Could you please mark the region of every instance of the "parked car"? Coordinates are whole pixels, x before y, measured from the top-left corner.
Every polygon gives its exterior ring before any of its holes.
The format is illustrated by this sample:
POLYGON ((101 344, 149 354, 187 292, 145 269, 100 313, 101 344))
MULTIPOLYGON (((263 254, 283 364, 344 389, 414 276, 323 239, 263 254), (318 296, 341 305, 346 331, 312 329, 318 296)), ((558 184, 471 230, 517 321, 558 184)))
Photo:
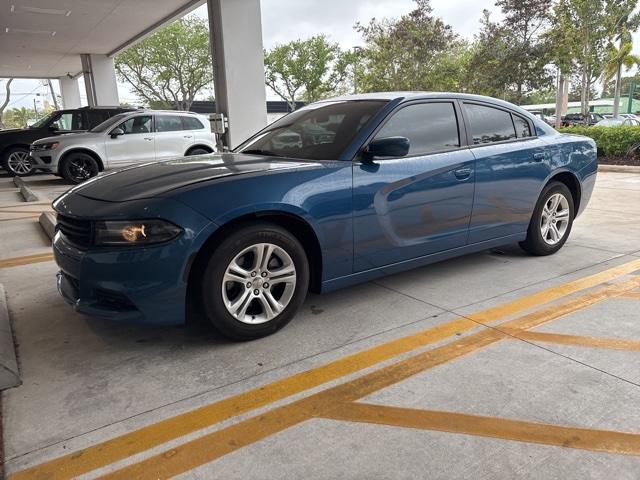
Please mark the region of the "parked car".
POLYGON ((604 119, 596 123, 594 126, 601 127, 626 126, 640 126, 640 121, 636 118, 619 117, 619 118, 604 119))
POLYGON ((112 107, 86 107, 53 111, 25 129, 8 129, 0 131, 0 163, 3 169, 11 176, 26 176, 33 173, 34 167, 29 158, 30 144, 39 139, 65 133, 82 132, 92 129, 114 115, 124 112, 136 110, 136 107, 125 107, 116 106, 112 107))
POLYGON ((216 329, 232 339, 251 340, 274 333, 290 322, 309 291, 322 293, 433 262, 514 242, 533 255, 553 255, 567 242, 575 218, 584 210, 592 194, 597 171, 596 146, 592 138, 561 134, 521 108, 500 100, 465 94, 399 92, 347 96, 308 105, 274 122, 231 152, 151 163, 91 179, 54 200, 58 224, 52 247, 59 267, 58 290, 78 313, 117 320, 173 325, 185 321, 187 304, 204 314, 216 329), (303 136, 310 123, 336 133, 329 139, 303 136), (292 132, 301 134, 302 146, 288 141, 292 132))
POLYGON ((36 141, 31 146, 31 154, 36 168, 58 175, 73 183, 79 183, 97 175, 100 171, 123 167, 128 165, 179 156, 186 156, 210 153, 216 149, 216 137, 211 131, 208 118, 191 112, 138 110, 133 112, 119 114, 102 123, 88 132, 74 135, 50 137, 36 141))
MULTIPOLYGON (((562 126, 575 126, 580 125, 585 126, 585 121, 583 113, 575 113, 573 114, 568 114, 562 117, 562 126)), ((592 126, 599 121, 604 120, 604 117, 600 114, 593 112, 591 112, 589 116, 589 121, 587 126, 592 126)))

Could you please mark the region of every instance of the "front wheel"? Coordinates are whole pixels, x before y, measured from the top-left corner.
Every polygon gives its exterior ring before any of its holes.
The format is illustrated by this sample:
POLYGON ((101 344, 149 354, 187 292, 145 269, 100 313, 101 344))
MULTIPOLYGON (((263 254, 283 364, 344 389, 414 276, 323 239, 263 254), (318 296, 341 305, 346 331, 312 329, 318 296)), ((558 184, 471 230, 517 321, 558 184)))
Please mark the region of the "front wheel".
POLYGON ((60 172, 61 176, 70 182, 77 184, 96 176, 99 172, 99 167, 95 159, 86 153, 79 152, 77 153, 72 153, 65 159, 60 167, 60 172))
POLYGON ((228 235, 209 259, 204 274, 201 295, 207 317, 216 329, 229 338, 243 341, 256 339, 272 334, 284 327, 294 316, 304 301, 309 283, 309 267, 304 249, 295 237, 279 226, 265 222, 261 222, 238 228, 228 235))
POLYGON ((533 213, 527 233, 526 239, 518 244, 527 252, 536 255, 550 255, 560 250, 568 238, 572 227, 574 216, 574 202, 570 191, 563 183, 553 181, 549 183, 543 190, 533 213))
POLYGON ((2 159, 2 166, 9 175, 23 177, 31 175, 35 170, 30 157, 30 153, 28 149, 21 147, 13 147, 5 153, 2 159))

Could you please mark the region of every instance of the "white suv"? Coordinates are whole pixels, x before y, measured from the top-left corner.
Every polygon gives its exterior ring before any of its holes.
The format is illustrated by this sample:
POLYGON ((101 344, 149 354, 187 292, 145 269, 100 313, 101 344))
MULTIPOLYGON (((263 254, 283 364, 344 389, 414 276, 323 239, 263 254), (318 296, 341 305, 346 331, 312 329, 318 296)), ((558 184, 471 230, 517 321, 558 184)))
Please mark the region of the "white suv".
POLYGON ((136 110, 136 112, 117 114, 88 132, 70 135, 63 135, 36 140, 31 146, 31 155, 34 167, 61 176, 71 182, 79 183, 96 175, 101 171, 130 165, 135 163, 159 160, 172 157, 205 154, 216 151, 216 136, 211 132, 208 118, 191 112, 136 110))

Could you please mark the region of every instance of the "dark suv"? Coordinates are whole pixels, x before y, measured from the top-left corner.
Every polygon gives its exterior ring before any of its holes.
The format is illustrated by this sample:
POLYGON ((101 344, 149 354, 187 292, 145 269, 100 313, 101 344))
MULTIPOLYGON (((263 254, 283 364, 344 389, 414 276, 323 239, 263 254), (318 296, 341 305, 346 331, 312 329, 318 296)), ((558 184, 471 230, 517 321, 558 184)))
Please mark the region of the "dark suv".
MULTIPOLYGON (((584 126, 585 124, 584 115, 581 113, 577 113, 573 114, 568 114, 562 117, 562 126, 573 126, 577 125, 584 126)), ((591 111, 589 118, 589 122, 587 126, 592 126, 599 121, 605 119, 602 115, 591 111)))
POLYGON ((30 144, 39 139, 61 134, 81 132, 90 130, 114 115, 137 109, 133 107, 116 107, 86 107, 54 111, 45 116, 29 127, 22 129, 12 129, 0 131, 0 163, 3 169, 12 176, 27 176, 33 172, 34 167, 29 157, 30 153, 30 144))

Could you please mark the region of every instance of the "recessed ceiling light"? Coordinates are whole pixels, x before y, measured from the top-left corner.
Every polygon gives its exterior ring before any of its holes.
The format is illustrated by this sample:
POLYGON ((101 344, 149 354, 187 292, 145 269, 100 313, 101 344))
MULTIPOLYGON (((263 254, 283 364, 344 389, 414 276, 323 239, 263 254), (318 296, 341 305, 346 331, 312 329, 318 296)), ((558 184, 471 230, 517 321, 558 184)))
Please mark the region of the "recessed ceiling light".
POLYGON ((18 34, 39 35, 43 35, 52 36, 56 34, 56 31, 33 30, 23 29, 19 29, 11 28, 7 27, 5 30, 6 33, 13 34, 18 34))
POLYGON ((57 15, 70 16, 71 10, 52 9, 46 8, 35 7, 25 6, 18 6, 12 5, 11 12, 18 13, 44 14, 49 15, 57 15))

